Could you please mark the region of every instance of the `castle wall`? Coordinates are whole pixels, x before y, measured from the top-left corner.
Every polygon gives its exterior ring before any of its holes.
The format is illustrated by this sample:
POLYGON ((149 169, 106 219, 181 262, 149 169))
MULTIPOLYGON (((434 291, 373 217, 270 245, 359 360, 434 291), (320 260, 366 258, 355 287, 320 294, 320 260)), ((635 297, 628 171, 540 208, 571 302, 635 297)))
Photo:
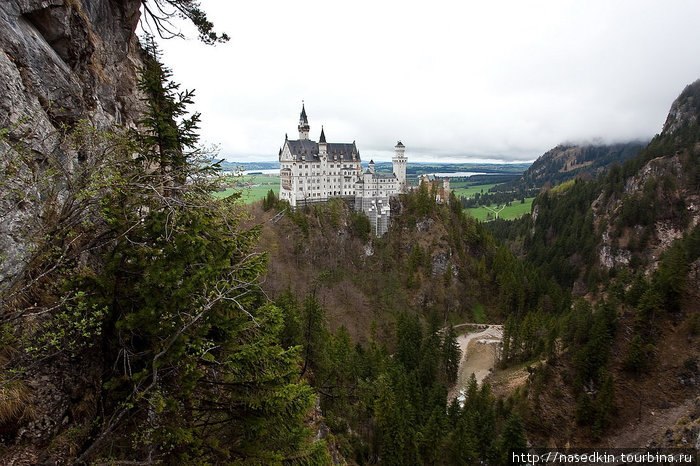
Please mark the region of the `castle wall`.
POLYGON ((322 202, 335 197, 355 197, 355 181, 359 170, 360 162, 342 162, 338 160, 328 160, 304 161, 300 162, 294 161, 284 161, 284 151, 280 168, 281 183, 280 190, 280 198, 286 200, 294 207, 300 202, 322 202))
POLYGON ((399 142, 396 147, 396 156, 392 159, 394 172, 390 175, 374 173, 374 164, 370 161, 370 171, 362 175, 361 162, 354 142, 350 144, 326 143, 323 129, 319 143, 308 140, 308 122, 303 107, 299 122, 300 140, 286 140, 279 154, 280 166, 280 199, 285 200, 294 208, 320 202, 325 202, 333 198, 341 198, 354 205, 355 210, 364 212, 370 219, 373 231, 380 236, 387 231, 390 218, 389 199, 393 196, 406 190, 406 159, 404 155, 404 146, 399 142))

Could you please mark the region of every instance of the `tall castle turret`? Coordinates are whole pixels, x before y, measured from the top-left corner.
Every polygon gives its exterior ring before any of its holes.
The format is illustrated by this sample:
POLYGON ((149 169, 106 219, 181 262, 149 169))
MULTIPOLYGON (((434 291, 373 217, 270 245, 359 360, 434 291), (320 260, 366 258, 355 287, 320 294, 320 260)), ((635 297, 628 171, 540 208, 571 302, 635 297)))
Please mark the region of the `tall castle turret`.
POLYGON ((299 132, 299 140, 309 140, 309 135, 310 127, 305 110, 304 104, 302 101, 302 110, 300 116, 298 128, 299 132))
POLYGON ((319 156, 322 160, 326 160, 328 156, 327 143, 323 127, 322 125, 322 130, 320 136, 318 145, 319 151, 319 156))
POLYGON ((393 172, 398 180, 399 186, 399 192, 403 193, 407 192, 406 179, 406 171, 407 159, 405 156, 405 147, 400 140, 398 141, 395 147, 395 154, 392 158, 393 172))

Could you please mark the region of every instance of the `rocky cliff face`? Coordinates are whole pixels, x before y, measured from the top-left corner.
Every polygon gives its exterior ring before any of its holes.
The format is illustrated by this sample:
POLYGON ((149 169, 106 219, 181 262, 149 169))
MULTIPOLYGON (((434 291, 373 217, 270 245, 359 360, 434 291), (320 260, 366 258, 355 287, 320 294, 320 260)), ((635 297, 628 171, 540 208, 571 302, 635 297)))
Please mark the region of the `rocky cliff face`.
POLYGON ((697 125, 700 108, 700 79, 685 88, 681 94, 673 103, 663 127, 663 133, 668 134, 672 134, 685 125, 697 125))
POLYGON ((635 173, 624 180, 622 193, 608 198, 602 193, 593 205, 597 225, 602 237, 598 254, 600 264, 606 268, 629 266, 635 252, 645 259, 647 271, 655 269, 661 254, 669 248, 672 242, 690 231, 700 223, 700 143, 697 138, 700 109, 700 79, 687 87, 672 104, 662 131, 649 146, 660 155, 650 159, 635 173), (651 212, 652 220, 643 221, 644 215, 630 214, 641 209, 651 212), (628 221, 619 221, 626 217, 628 221))
MULTIPOLYGON (((78 153, 60 142, 84 119, 98 128, 108 129, 114 125, 134 126, 142 106, 137 83, 141 51, 134 32, 139 18, 140 0, 1 0, 0 5, 0 313, 3 325, 25 330, 29 338, 40 317, 30 312, 21 319, 8 317, 4 304, 14 287, 32 280, 24 274, 45 222, 41 204, 50 194, 60 209, 66 186, 56 186, 49 172, 56 169, 56 159, 67 172, 97 156, 92 153, 78 153)), ((94 352, 77 358, 58 357, 50 364, 35 364, 27 368, 23 380, 14 380, 5 373, 0 378, 0 391, 6 410, 0 413, 0 464, 65 464, 65 458, 75 457, 75 442, 65 440, 75 437, 83 420, 97 416, 97 401, 101 389, 99 353, 94 352)), ((6 341, 0 343, 0 364, 4 365, 15 357, 6 341)))
MULTIPOLYGON (((0 5, 0 130, 8 131, 0 141, 0 172, 7 173, 7 164, 18 157, 13 146, 21 142, 33 159, 31 165, 19 167, 35 176, 40 174, 48 158, 58 156, 58 133, 69 131, 79 121, 84 119, 101 128, 114 124, 131 125, 137 119, 140 106, 137 87, 137 66, 140 60, 139 47, 134 31, 140 15, 140 0, 3 0, 0 5)), ((9 288, 19 276, 31 250, 38 214, 35 203, 25 201, 7 191, 0 198, 0 291, 9 288)), ((61 154, 67 167, 77 158, 77 154, 61 154)), ((8 174, 0 175, 0 187, 8 182, 8 174)), ((36 197, 41 197, 42 192, 35 192, 36 197)))

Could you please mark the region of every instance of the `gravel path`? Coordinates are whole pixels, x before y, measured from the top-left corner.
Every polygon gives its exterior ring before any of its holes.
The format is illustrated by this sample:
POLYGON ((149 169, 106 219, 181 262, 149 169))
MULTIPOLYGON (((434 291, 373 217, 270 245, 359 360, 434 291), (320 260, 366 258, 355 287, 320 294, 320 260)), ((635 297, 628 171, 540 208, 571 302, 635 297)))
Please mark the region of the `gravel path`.
POLYGON ((459 397, 467 387, 471 374, 474 374, 479 385, 495 366, 497 355, 497 347, 501 344, 503 331, 501 325, 490 325, 481 331, 460 335, 456 338, 462 352, 456 384, 450 391, 448 395, 448 400, 459 397))

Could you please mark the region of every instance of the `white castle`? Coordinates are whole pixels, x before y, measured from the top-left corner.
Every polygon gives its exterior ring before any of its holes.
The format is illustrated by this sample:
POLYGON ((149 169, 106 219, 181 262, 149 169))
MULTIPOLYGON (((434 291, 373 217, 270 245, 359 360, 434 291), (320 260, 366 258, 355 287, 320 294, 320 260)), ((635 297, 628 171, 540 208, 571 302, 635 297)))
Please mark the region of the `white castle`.
POLYGON ((280 199, 288 201, 293 208, 317 202, 324 202, 332 198, 342 198, 351 203, 356 210, 365 212, 369 218, 375 233, 380 237, 388 229, 390 214, 389 198, 406 191, 406 167, 405 146, 399 141, 395 147, 395 154, 392 159, 393 174, 380 174, 375 171, 374 162, 370 161, 368 170, 362 171, 360 154, 355 143, 327 143, 323 127, 318 142, 309 139, 310 126, 303 104, 298 126, 299 140, 291 140, 285 135, 284 145, 279 149, 280 175, 280 199))

